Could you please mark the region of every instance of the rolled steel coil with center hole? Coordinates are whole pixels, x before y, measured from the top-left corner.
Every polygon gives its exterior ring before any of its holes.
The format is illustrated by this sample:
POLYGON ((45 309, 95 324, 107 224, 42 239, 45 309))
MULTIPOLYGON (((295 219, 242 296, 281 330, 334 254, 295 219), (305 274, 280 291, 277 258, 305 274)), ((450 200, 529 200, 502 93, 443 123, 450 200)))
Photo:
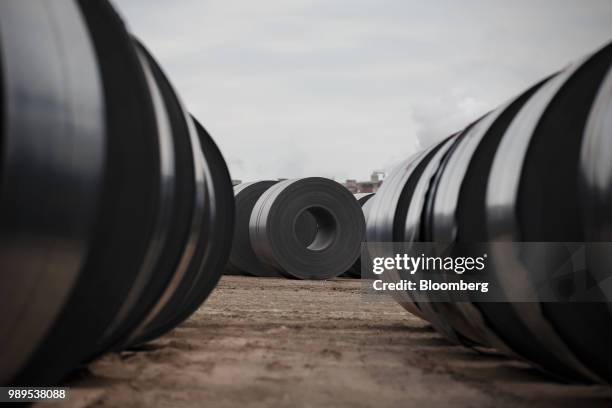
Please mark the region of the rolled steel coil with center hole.
POLYGON ((249 232, 252 248, 260 262, 284 276, 299 279, 327 279, 339 276, 351 267, 359 256, 361 243, 364 236, 365 224, 363 213, 358 202, 347 189, 336 182, 325 178, 311 177, 309 178, 281 181, 271 186, 259 197, 252 210, 249 223, 249 232), (303 226, 311 218, 316 224, 316 233, 304 233, 303 226))

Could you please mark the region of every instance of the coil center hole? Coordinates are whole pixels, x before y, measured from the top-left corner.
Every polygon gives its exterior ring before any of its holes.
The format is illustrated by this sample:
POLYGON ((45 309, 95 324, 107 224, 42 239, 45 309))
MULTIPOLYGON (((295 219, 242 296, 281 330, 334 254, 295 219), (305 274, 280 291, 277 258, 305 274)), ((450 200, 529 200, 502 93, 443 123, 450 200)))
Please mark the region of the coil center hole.
POLYGON ((335 218, 328 210, 322 207, 310 207, 301 211, 294 223, 294 232, 299 242, 312 251, 321 251, 329 247, 334 241, 336 234, 337 226, 335 218))

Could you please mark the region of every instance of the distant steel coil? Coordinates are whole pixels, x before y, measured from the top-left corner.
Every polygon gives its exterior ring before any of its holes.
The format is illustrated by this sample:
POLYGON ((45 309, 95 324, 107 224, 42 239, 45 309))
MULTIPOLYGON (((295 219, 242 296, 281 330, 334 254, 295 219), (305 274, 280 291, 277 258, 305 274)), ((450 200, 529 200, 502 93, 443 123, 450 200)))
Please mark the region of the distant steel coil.
POLYGON ((364 217, 359 204, 346 188, 331 180, 317 177, 306 178, 279 182, 265 191, 254 206, 250 220, 250 238, 253 249, 260 261, 287 277, 302 279, 327 279, 335 277, 346 271, 358 258, 365 227, 364 217), (307 212, 317 221, 317 233, 310 243, 304 243, 296 231, 297 223, 303 212, 307 212))

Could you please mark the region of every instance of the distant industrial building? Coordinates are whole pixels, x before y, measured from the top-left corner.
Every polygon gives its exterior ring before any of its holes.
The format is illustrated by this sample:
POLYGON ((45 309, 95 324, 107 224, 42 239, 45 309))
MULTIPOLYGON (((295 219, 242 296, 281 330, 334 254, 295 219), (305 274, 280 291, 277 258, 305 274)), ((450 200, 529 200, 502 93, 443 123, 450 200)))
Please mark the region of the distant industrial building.
POLYGON ((352 179, 347 179, 344 185, 350 192, 354 194, 361 193, 372 193, 376 192, 384 180, 385 174, 383 171, 373 171, 370 180, 366 181, 359 181, 352 179))

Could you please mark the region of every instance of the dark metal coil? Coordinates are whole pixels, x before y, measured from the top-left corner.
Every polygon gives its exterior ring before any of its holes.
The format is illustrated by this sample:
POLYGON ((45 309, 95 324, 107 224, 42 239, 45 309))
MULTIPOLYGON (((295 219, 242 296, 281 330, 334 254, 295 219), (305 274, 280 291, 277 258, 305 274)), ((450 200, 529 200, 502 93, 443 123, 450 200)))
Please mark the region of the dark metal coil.
MULTIPOLYGON (((410 204, 415 185, 418 180, 426 161, 441 146, 437 144, 408 158, 390 172, 379 189, 369 209, 366 230, 366 242, 401 242, 400 236, 407 211, 410 204)), ((409 294, 395 290, 392 295, 397 302, 408 311, 420 317, 424 317, 422 313, 409 294)), ((382 277, 389 282, 396 282, 401 279, 397 271, 389 269, 382 277)), ((373 257, 378 254, 368 254, 373 257)))
POLYGON ((189 214, 192 210, 188 200, 177 193, 188 183, 193 183, 193 178, 189 178, 189 168, 193 166, 185 151, 190 151, 186 146, 185 139, 177 129, 176 120, 171 117, 171 112, 163 96, 160 86, 142 50, 136 49, 137 62, 141 66, 155 111, 155 118, 159 132, 158 150, 159 168, 155 182, 160 193, 155 220, 147 238, 147 249, 138 267, 136 278, 128 294, 124 297, 122 306, 97 343, 96 355, 111 349, 118 349, 140 324, 159 297, 173 273, 168 257, 176 257, 180 247, 175 241, 185 233, 186 217, 177 218, 180 208, 189 214), (176 155, 177 150, 182 153, 179 161, 176 155), (177 165, 184 160, 187 162, 182 165, 177 165))
MULTIPOLYGON (((492 167, 487 195, 487 224, 491 240, 515 240, 529 242, 585 242, 584 228, 580 218, 580 199, 578 181, 578 172, 583 133, 590 109, 604 78, 612 63, 612 43, 568 68, 541 87, 521 110, 508 129, 501 142, 492 167), (554 145, 554 154, 548 154, 544 147, 554 145)), ((537 353, 532 358, 548 371, 573 379, 578 376, 590 381, 602 377, 609 381, 612 377, 612 355, 606 346, 612 338, 612 330, 609 322, 611 318, 607 303, 599 302, 588 303, 543 302, 539 303, 511 303, 512 308, 532 336, 539 339, 542 349, 554 354, 547 360, 537 353)), ((536 285, 528 269, 524 268, 521 260, 506 254, 498 254, 499 257, 516 260, 506 265, 495 263, 495 273, 501 285, 508 291, 509 267, 516 265, 512 271, 513 279, 522 279, 528 285, 536 285)), ((521 254, 525 257, 547 256, 547 274, 558 273, 571 257, 571 252, 557 246, 553 251, 521 254)))
MULTIPOLYGON (((367 205, 374 196, 374 193, 357 193, 359 194, 354 194, 354 196, 360 205, 365 219, 367 224, 367 218, 368 210, 371 205, 367 205)), ((361 278, 361 262, 359 258, 348 271, 345 272, 342 276, 353 278, 361 278)))
POLYGON ((153 57, 140 45, 136 45, 121 19, 106 0, 78 1, 71 0, 18 2, 12 0, 0 3, 0 84, 3 91, 0 175, 0 268, 3 272, 0 305, 6 318, 0 320, 0 384, 23 385, 47 385, 56 383, 72 369, 98 354, 148 340, 171 329, 193 313, 215 287, 229 254, 234 212, 229 174, 223 158, 203 127, 190 117, 153 57))
MULTIPOLYGON (((483 346, 488 345, 485 338, 480 335, 480 331, 474 327, 470 320, 466 319, 456 305, 443 291, 435 302, 427 297, 426 293, 422 294, 423 298, 418 303, 425 302, 420 307, 429 318, 435 320, 437 325, 442 325, 443 333, 450 337, 450 339, 464 344, 468 346, 483 346)), ((425 194, 425 200, 420 219, 421 224, 420 239, 425 242, 431 242, 435 241, 449 245, 451 241, 435 240, 433 232, 433 227, 437 220, 437 215, 434 211, 437 194, 448 162, 456 155, 456 151, 470 134, 473 128, 478 126, 482 122, 490 115, 486 115, 470 125, 457 135, 456 139, 445 152, 440 153, 437 161, 433 160, 429 165, 432 169, 432 174, 428 182, 426 176, 424 182, 429 184, 425 194)), ((460 174, 452 174, 455 184, 460 178, 460 174)))
POLYGON ((197 310, 210 294, 216 285, 228 261, 232 240, 232 234, 227 232, 234 229, 234 200, 229 171, 221 153, 211 137, 200 123, 192 117, 198 136, 201 149, 203 154, 204 174, 206 185, 206 196, 205 215, 203 219, 201 229, 202 233, 190 266, 190 272, 181 282, 179 287, 174 292, 172 298, 155 319, 144 328, 143 333, 140 337, 136 336, 132 343, 140 343, 161 336, 185 320, 197 310))
MULTIPOLYGON (((452 150, 463 134, 459 133, 452 136, 440 143, 435 150, 422 165, 422 171, 419 175, 411 195, 411 199, 406 214, 404 224, 402 241, 407 242, 423 242, 427 240, 426 225, 423 221, 426 221, 425 214, 431 184, 440 168, 441 164, 445 158, 452 150)), ((435 310, 434 305, 426 299, 421 298, 412 294, 408 294, 426 319, 440 332, 445 335, 448 339, 457 343, 469 343, 464 336, 460 333, 456 332, 444 316, 439 315, 435 310)))
POLYGON ((233 187, 236 210, 236 220, 232 247, 227 267, 234 274, 245 274, 253 276, 268 277, 277 277, 281 275, 273 269, 260 262, 252 248, 249 232, 249 223, 252 211, 257 201, 266 190, 279 181, 264 180, 255 182, 243 183, 233 187))
MULTIPOLYGON (((65 318, 66 307, 81 282, 95 238, 100 197, 104 190, 104 175, 107 170, 106 152, 107 132, 104 116, 104 97, 94 49, 75 2, 60 1, 49 4, 42 0, 29 2, 7 1, 0 3, 0 40, 2 56, 2 140, 0 220, 0 270, 2 274, 0 305, 4 319, 0 319, 0 383, 6 384, 27 366, 34 354, 44 359, 45 338, 65 318)), ((34 376, 34 382, 38 383, 63 373, 74 363, 73 359, 63 360, 67 348, 63 346, 52 367, 40 367, 44 372, 34 376)))
POLYGON ((349 268, 359 256, 361 243, 364 236, 365 224, 360 206, 347 189, 332 180, 316 177, 282 181, 268 188, 261 196, 254 206, 250 219, 250 238, 253 249, 260 261, 287 277, 302 279, 328 279, 338 276, 349 268), (317 225, 317 232, 311 243, 305 245, 296 232, 296 224, 303 212, 308 212, 315 218, 317 225))
MULTIPOLYGON (((542 81, 505 105, 472 124, 451 141, 445 141, 406 160, 386 179, 372 204, 367 225, 367 239, 372 242, 439 242, 473 244, 495 241, 562 242, 608 241, 612 217, 608 216, 612 175, 610 163, 611 83, 612 43, 554 76, 542 81)), ((612 355, 605 346, 612 340, 607 286, 612 256, 599 245, 586 246, 590 256, 588 273, 597 286, 592 289, 604 301, 585 303, 568 302, 492 303, 433 301, 423 294, 393 293, 399 303, 410 311, 430 321, 435 328, 452 340, 466 344, 493 346, 524 359, 557 377, 572 381, 610 382, 612 378, 612 355)), ((508 299, 520 298, 524 290, 533 291, 537 284, 533 275, 514 253, 499 253, 498 247, 491 245, 493 284, 502 286, 508 299)), ((573 271, 567 267, 573 254, 571 245, 542 254, 532 248, 520 256, 531 259, 546 256, 546 274, 561 273, 571 282, 573 271)), ((386 271, 384 279, 396 281, 401 277, 393 271, 386 271)))
POLYGON ((202 151, 196 129, 189 114, 184 108, 179 98, 159 66, 143 46, 138 44, 137 49, 144 64, 148 65, 159 89, 169 116, 174 142, 176 177, 175 202, 172 227, 169 231, 166 245, 157 266, 159 273, 151 280, 163 283, 162 291, 156 293, 155 303, 147 308, 146 314, 131 331, 128 337, 119 342, 119 349, 147 335, 147 327, 151 325, 162 315, 165 308, 172 308, 172 301, 176 293, 181 293, 180 289, 193 281, 200 265, 195 257, 197 248, 204 243, 206 229, 202 228, 205 223, 205 214, 206 184, 202 151))
MULTIPOLYGON (((431 224, 430 241, 450 243, 458 242, 475 244, 486 241, 486 236, 476 237, 477 225, 485 223, 480 217, 485 213, 477 208, 484 206, 485 189, 472 188, 472 184, 486 182, 491 162, 500 136, 500 128, 505 129, 518 110, 541 84, 541 82, 521 95, 492 112, 491 112, 464 131, 452 154, 448 156, 430 198, 432 203, 430 218, 431 224), (481 162, 488 162, 488 165, 477 167, 481 162)), ((471 302, 455 302, 433 305, 439 312, 451 317, 446 317, 457 332, 461 332, 479 345, 492 346, 509 353, 514 353, 497 335, 491 328, 478 309, 471 302)), ((452 255, 461 256, 460 250, 454 248, 452 255)))

